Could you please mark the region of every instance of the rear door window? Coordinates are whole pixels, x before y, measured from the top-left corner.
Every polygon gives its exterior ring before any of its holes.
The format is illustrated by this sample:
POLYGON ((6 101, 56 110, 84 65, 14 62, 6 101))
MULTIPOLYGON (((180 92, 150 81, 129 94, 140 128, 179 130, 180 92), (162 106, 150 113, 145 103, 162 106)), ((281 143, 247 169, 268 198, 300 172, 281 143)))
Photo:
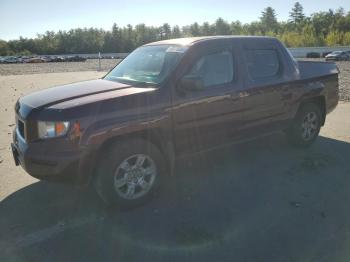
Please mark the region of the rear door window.
POLYGON ((244 51, 245 58, 247 70, 250 79, 255 80, 277 76, 280 70, 280 65, 277 51, 273 49, 250 49, 244 51))

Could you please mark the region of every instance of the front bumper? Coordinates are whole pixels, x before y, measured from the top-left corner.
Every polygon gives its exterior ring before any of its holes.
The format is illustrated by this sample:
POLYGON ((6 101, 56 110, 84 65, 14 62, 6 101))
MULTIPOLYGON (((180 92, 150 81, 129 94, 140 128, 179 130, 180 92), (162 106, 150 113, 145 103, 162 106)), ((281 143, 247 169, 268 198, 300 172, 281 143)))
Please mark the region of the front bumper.
POLYGON ((55 141, 50 141, 50 145, 45 143, 48 141, 42 141, 39 143, 33 143, 27 144, 24 140, 18 133, 17 128, 13 134, 13 143, 11 144, 14 160, 16 165, 21 165, 24 170, 33 177, 44 180, 73 184, 84 184, 88 182, 91 176, 87 170, 91 172, 91 168, 86 165, 94 162, 89 159, 90 155, 80 150, 59 152, 55 152, 54 149, 57 148, 61 142, 59 138, 55 141), (57 142, 57 147, 53 146, 57 142))

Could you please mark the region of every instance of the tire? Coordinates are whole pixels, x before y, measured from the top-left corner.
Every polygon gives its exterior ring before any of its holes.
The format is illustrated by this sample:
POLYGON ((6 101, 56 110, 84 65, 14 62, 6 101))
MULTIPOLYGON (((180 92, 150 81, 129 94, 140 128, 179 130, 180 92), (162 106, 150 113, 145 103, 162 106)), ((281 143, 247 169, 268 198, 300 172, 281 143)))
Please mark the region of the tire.
POLYGON ((123 209, 127 209, 139 206, 151 199, 159 189, 161 177, 165 172, 164 158, 158 148, 154 145, 142 139, 132 139, 115 144, 103 154, 97 166, 96 175, 94 181, 95 189, 107 206, 114 206, 123 209))
POLYGON ((322 118, 322 114, 319 106, 313 103, 309 103, 301 106, 297 114, 290 127, 286 130, 286 134, 289 142, 294 145, 302 147, 307 147, 313 144, 318 136, 321 126, 322 118))

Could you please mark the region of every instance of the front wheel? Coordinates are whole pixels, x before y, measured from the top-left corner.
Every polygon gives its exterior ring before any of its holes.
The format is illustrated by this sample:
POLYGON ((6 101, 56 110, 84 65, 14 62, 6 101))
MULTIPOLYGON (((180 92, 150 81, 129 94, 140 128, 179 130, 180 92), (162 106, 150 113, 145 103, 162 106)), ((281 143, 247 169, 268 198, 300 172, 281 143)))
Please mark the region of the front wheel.
POLYGON ((164 163, 162 154, 157 147, 150 143, 141 139, 135 139, 114 144, 116 145, 105 152, 98 164, 95 182, 96 191, 107 205, 114 205, 123 208, 130 208, 142 204, 152 196, 156 192, 159 187, 161 175, 164 175, 164 163))
POLYGON ((298 112, 290 127, 286 130, 287 137, 290 143, 294 145, 301 146, 309 146, 315 141, 318 136, 321 127, 322 119, 322 114, 320 110, 319 106, 313 103, 309 103, 302 106, 298 112))

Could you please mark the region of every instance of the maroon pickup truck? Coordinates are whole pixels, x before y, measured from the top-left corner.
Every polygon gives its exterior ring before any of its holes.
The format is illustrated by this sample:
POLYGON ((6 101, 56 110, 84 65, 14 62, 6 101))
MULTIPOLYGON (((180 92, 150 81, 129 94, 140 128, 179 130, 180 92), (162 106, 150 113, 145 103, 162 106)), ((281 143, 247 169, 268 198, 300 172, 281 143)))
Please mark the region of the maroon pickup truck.
POLYGON ((273 37, 214 36, 168 40, 147 44, 138 48, 101 79, 70 84, 51 88, 21 97, 15 105, 16 121, 12 147, 15 163, 22 166, 28 173, 36 178, 55 181, 68 181, 72 183, 93 183, 98 193, 106 203, 122 206, 133 206, 143 202, 159 188, 161 180, 172 173, 174 162, 178 157, 223 146, 279 131, 284 131, 289 141, 294 145, 309 146, 316 139, 328 113, 335 108, 338 102, 338 71, 335 64, 324 62, 296 62, 285 47, 273 37))

